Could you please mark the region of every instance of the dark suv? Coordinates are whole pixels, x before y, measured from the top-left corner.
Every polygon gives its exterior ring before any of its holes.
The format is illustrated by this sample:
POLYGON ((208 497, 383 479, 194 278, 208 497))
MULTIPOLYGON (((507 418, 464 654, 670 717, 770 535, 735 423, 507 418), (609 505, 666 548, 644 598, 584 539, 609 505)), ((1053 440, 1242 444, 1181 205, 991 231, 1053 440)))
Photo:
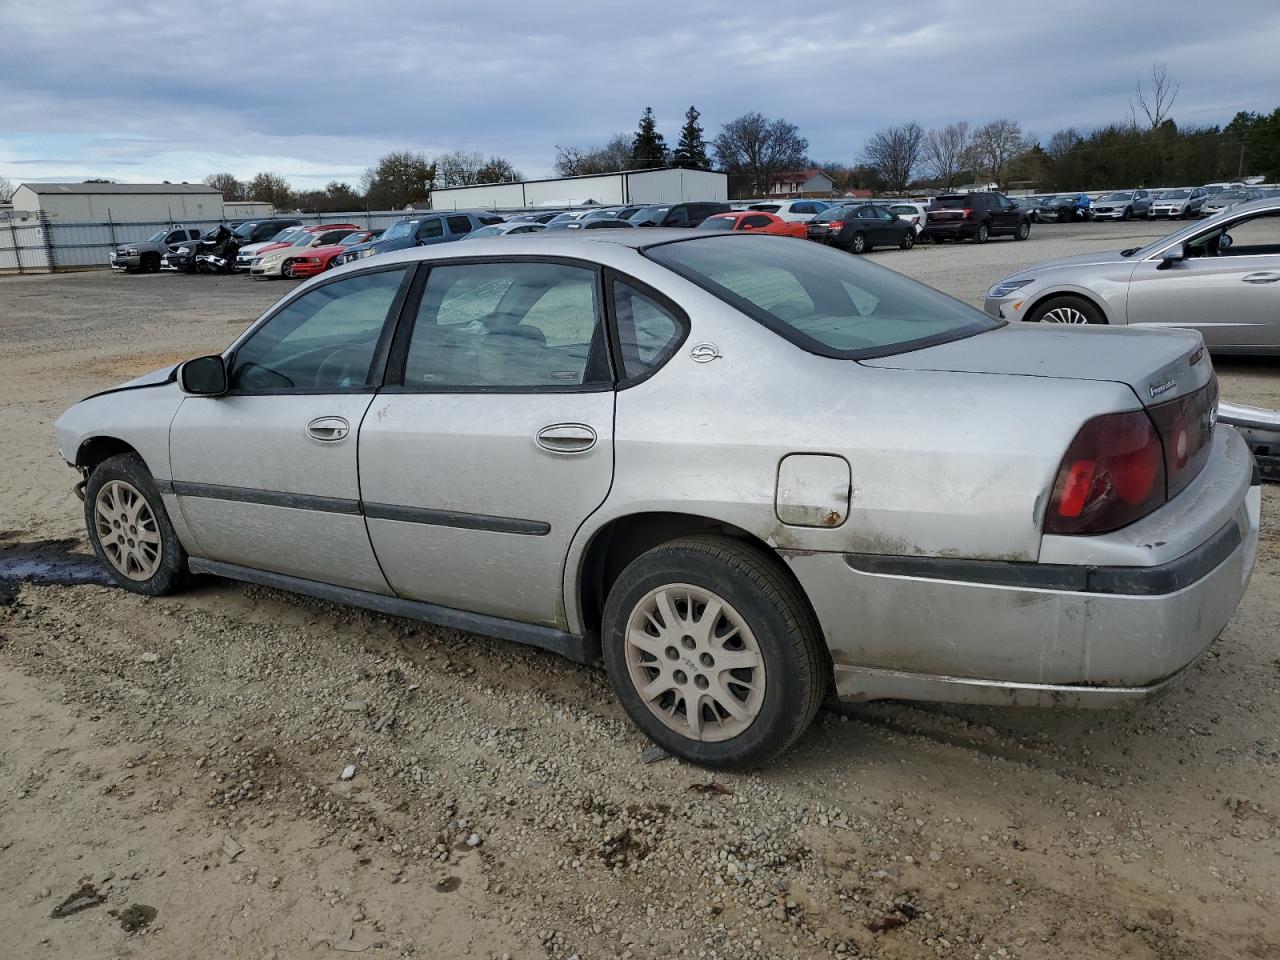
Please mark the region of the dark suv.
POLYGON ((731 208, 727 203, 717 202, 685 202, 669 205, 654 205, 645 207, 634 213, 628 220, 637 227, 696 227, 711 215, 730 212, 731 208))
POLYGON ((982 244, 991 236, 1007 235, 1024 241, 1030 234, 1030 213, 999 192, 975 192, 963 194, 950 194, 935 198, 928 208, 925 233, 934 242, 950 239, 968 238, 982 244))
POLYGON ((239 244, 243 246, 268 240, 274 237, 285 229, 301 225, 301 221, 297 219, 285 218, 270 218, 261 220, 252 220, 233 225, 233 231, 239 244))

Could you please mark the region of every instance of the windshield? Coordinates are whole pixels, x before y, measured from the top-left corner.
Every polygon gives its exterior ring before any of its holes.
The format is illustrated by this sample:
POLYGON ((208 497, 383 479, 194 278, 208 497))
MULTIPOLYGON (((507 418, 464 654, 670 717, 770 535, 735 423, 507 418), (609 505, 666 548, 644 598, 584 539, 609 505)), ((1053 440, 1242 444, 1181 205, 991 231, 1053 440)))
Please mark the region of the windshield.
POLYGON ((296 227, 285 229, 278 233, 265 243, 284 243, 291 242, 298 235, 302 232, 302 228, 296 227))
POLYGON ((242 238, 250 236, 257 225, 257 222, 248 222, 240 225, 233 230, 235 236, 242 238))
POLYGON ((296 247, 301 247, 308 246, 312 241, 320 238, 320 233, 312 233, 304 232, 294 239, 292 245, 296 247))
POLYGON ((631 219, 632 222, 638 225, 642 223, 653 221, 661 221, 670 209, 669 205, 665 206, 656 206, 644 208, 636 213, 631 219))
POLYGON ((150 236, 146 242, 158 242, 162 240, 167 236, 168 232, 167 230, 162 230, 150 236))
POLYGON ((706 218, 697 228, 706 231, 729 231, 733 230, 737 218, 732 216, 719 215, 706 218))
POLYGON ((412 233, 418 221, 414 220, 407 221, 399 221, 388 228, 383 235, 383 239, 390 240, 408 236, 412 233))
POLYGON ((1004 325, 977 310, 885 268, 817 243, 783 243, 773 238, 740 235, 671 242, 648 248, 644 254, 693 282, 804 349, 820 355, 853 359, 888 355, 980 333, 1004 325))
POLYGON ((492 225, 479 228, 466 235, 463 239, 472 239, 497 236, 501 235, 503 231, 497 226, 492 225))
POLYGON ((371 236, 367 231, 349 233, 338 241, 339 245, 344 247, 353 246, 362 242, 371 236))
POLYGON ((1237 201, 1244 200, 1247 195, 1244 191, 1238 190, 1224 190, 1216 194, 1213 201, 1237 201))
POLYGON ((1126 201, 1132 199, 1132 194, 1128 192, 1112 192, 1101 197, 1101 201, 1126 201))
POLYGON ((1158 199, 1164 200, 1183 199, 1189 198, 1191 192, 1187 190, 1169 190, 1161 193, 1158 199))

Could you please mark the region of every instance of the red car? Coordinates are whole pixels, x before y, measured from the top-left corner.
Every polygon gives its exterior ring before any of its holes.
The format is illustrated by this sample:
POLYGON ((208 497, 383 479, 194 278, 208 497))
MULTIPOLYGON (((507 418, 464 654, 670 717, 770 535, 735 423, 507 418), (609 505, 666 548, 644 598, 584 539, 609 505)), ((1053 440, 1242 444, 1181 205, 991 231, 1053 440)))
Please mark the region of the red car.
POLYGON ((375 239, 382 231, 358 230, 346 234, 335 242, 317 247, 309 247, 297 256, 286 259, 281 266, 281 275, 286 278, 307 278, 325 271, 334 266, 334 259, 351 247, 375 239))
POLYGON ((705 230, 748 232, 795 237, 803 239, 806 235, 806 226, 804 222, 789 222, 771 213, 750 210, 712 215, 706 219, 699 225, 698 229, 705 230))
POLYGON ((322 234, 328 231, 337 231, 341 230, 354 231, 361 229, 358 225, 337 223, 293 228, 288 235, 290 239, 251 246, 251 259, 259 259, 265 255, 291 245, 303 235, 311 235, 322 234))

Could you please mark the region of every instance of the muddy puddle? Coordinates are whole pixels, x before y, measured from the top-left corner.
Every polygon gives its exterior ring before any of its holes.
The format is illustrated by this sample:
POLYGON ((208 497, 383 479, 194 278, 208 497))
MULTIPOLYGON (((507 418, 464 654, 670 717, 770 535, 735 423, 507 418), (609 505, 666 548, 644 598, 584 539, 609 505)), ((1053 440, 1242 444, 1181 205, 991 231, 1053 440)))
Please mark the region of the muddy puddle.
POLYGON ((25 542, 0 537, 0 603, 10 603, 16 595, 18 585, 25 582, 42 584, 73 585, 92 583, 111 586, 111 581, 94 555, 82 552, 85 544, 74 539, 30 541, 25 542))

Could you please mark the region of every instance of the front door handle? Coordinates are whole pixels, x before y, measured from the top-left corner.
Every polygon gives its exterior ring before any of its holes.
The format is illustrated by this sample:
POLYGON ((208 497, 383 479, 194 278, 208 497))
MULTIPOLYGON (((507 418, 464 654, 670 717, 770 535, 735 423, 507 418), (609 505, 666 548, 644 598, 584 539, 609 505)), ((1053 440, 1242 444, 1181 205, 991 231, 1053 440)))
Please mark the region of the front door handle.
POLYGON ((597 434, 590 426, 579 423, 560 423, 546 426, 538 431, 535 438, 538 445, 549 452, 561 454, 573 454, 585 452, 593 448, 597 440, 597 434))
POLYGON ((1274 283, 1280 280, 1280 273, 1270 272, 1261 272, 1246 275, 1242 278, 1243 282, 1254 284, 1261 284, 1274 283))
POLYGON ((350 429, 348 421, 341 417, 329 416, 314 419, 307 426, 307 435, 313 439, 324 442, 335 442, 343 440, 348 436, 350 429))

